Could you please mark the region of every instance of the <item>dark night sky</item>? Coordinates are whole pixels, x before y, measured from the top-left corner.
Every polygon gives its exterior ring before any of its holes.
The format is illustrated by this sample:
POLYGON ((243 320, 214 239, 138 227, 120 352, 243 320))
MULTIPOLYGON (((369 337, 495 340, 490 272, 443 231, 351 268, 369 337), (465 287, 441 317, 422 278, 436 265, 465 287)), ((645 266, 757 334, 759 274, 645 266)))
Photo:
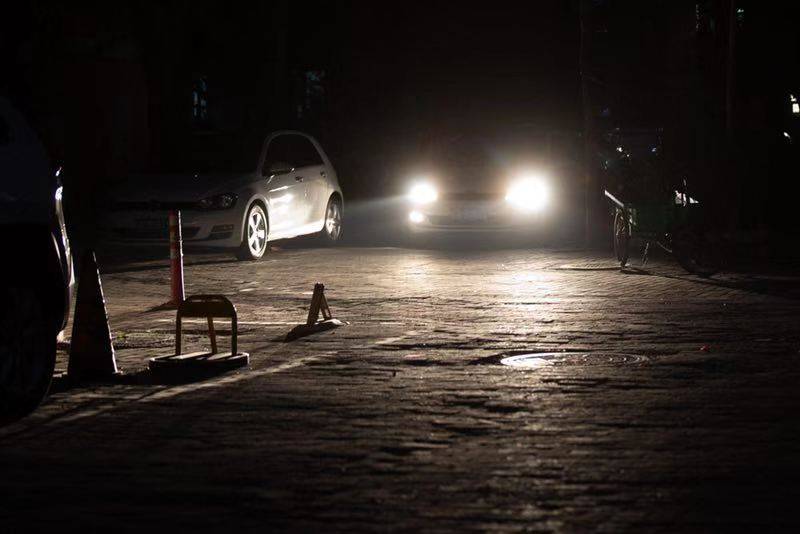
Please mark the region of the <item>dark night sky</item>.
MULTIPOLYGON (((579 133, 583 127, 579 58, 580 46, 579 0, 550 0, 479 2, 286 2, 288 17, 283 16, 277 2, 251 4, 206 0, 174 0, 157 4, 127 2, 66 4, 52 0, 21 3, 0 17, 0 92, 8 90, 49 116, 45 121, 63 140, 65 158, 91 166, 98 179, 115 166, 146 157, 196 125, 189 124, 192 80, 200 74, 209 76, 211 110, 231 124, 269 129, 293 126, 317 134, 349 177, 371 176, 362 161, 373 158, 372 168, 385 169, 384 160, 414 151, 418 139, 458 129, 523 123, 579 133), (326 70, 325 101, 315 116, 296 117, 298 81, 310 69, 326 70), (137 52, 121 58, 113 54, 129 46, 137 52), (285 65, 281 51, 281 30, 286 29, 285 65)), ((715 187, 714 174, 729 189, 726 156, 745 153, 754 172, 768 174, 776 185, 796 159, 796 145, 786 145, 785 132, 797 138, 798 119, 788 112, 788 93, 798 91, 798 39, 793 26, 799 8, 777 3, 712 0, 593 0, 585 4, 597 22, 587 64, 596 99, 588 104, 588 117, 611 117, 596 129, 618 127, 663 128, 671 133, 673 159, 715 187), (732 5, 741 10, 735 57, 733 105, 729 114, 725 92, 727 45, 724 11, 732 5), (734 118, 736 131, 725 135, 727 114, 734 118)), ((741 175, 739 190, 748 185, 749 177, 741 175)))
MULTIPOLYGON (((393 3, 379 2, 290 2, 286 61, 295 73, 311 68, 325 68, 328 74, 328 113, 323 119, 328 126, 353 131, 379 128, 387 132, 461 127, 463 123, 500 122, 531 122, 562 129, 579 129, 581 117, 578 73, 579 27, 577 1, 542 0, 525 2, 459 3, 438 1, 393 3)), ((220 1, 186 2, 187 18, 200 23, 181 61, 211 65, 218 75, 210 81, 215 89, 232 82, 249 89, 234 99, 252 98, 266 79, 258 66, 271 57, 269 33, 273 28, 267 19, 258 24, 257 12, 236 11, 220 1), (260 61, 258 50, 264 50, 260 61)), ((54 5, 44 10, 23 6, 3 23, 3 85, 15 87, 20 94, 19 59, 27 33, 56 34, 64 27, 74 32, 74 22, 59 23, 57 18, 35 15, 42 12, 58 13, 65 19, 76 10, 54 5)), ((152 41, 155 27, 151 22, 157 9, 126 3, 128 16, 114 17, 119 10, 81 8, 80 13, 103 31, 125 26, 125 18, 133 19, 132 30, 141 39, 152 41)), ((259 12, 268 15, 270 3, 259 12)))
POLYGON ((502 118, 529 121, 555 121, 575 127, 579 118, 579 81, 577 68, 579 37, 577 11, 572 2, 551 1, 501 4, 433 2, 407 5, 395 4, 394 10, 382 4, 357 3, 341 9, 337 16, 342 23, 336 33, 340 40, 337 57, 342 81, 365 89, 351 94, 364 95, 380 108, 381 100, 390 112, 433 114, 440 119, 457 115, 461 120, 502 118))
MULTIPOLYGON (((291 21, 287 45, 289 62, 297 69, 327 65, 335 87, 333 97, 345 101, 348 114, 365 110, 376 117, 401 113, 437 113, 439 117, 456 114, 462 117, 496 115, 537 121, 546 120, 574 123, 577 127, 579 86, 577 62, 579 41, 577 2, 560 0, 542 0, 530 2, 458 3, 437 1, 393 3, 356 1, 352 2, 289 3, 291 21)), ((29 7, 19 7, 2 23, 4 82, 14 84, 14 70, 26 32, 52 32, 47 19, 38 20, 29 7)), ((244 13, 230 12, 221 2, 187 3, 187 9, 214 17, 203 26, 214 28, 213 38, 240 30, 246 34, 270 29, 269 25, 252 25, 244 13)), ((235 41, 250 49, 239 57, 226 57, 224 63, 227 70, 246 72, 253 70, 254 49, 264 47, 254 36, 250 45, 242 34, 231 34, 225 41, 235 41)), ((120 20, 102 22, 110 10, 102 9, 94 16, 109 28, 119 26, 120 20)), ((128 9, 135 18, 147 20, 147 9, 140 6, 128 9)), ((64 8, 48 8, 55 13, 64 8)))

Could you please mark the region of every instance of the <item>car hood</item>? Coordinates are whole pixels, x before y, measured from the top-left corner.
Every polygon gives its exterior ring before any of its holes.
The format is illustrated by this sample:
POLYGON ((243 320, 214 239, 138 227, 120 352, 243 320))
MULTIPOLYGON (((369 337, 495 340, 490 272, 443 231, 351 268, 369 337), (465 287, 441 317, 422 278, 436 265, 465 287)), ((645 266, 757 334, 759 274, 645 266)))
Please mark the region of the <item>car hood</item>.
POLYGON ((482 165, 431 165, 427 171, 411 173, 416 176, 429 177, 431 183, 435 185, 441 194, 488 196, 504 196, 512 183, 520 177, 526 175, 543 176, 550 185, 555 185, 556 177, 561 175, 564 168, 546 164, 536 161, 522 164, 512 163, 505 164, 501 163, 482 165))
POLYGON ((169 202, 193 202, 217 194, 233 192, 246 183, 254 179, 252 174, 193 174, 145 174, 133 175, 122 185, 113 192, 112 196, 115 201, 122 202, 126 201, 169 202))
POLYGON ((436 174, 435 183, 442 193, 459 194, 494 195, 501 194, 508 187, 509 173, 506 169, 495 167, 473 167, 450 167, 436 174))

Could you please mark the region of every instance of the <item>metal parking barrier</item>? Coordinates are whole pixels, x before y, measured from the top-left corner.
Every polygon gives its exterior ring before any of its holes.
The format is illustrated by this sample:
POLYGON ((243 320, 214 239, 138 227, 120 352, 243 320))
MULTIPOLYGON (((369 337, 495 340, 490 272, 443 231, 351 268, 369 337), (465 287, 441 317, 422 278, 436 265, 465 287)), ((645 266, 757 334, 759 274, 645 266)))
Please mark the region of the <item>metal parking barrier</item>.
POLYGON ((155 378, 167 382, 178 382, 204 378, 230 370, 249 365, 249 353, 238 352, 238 319, 235 305, 223 295, 195 295, 187 298, 178 307, 176 317, 175 340, 175 354, 150 359, 149 367, 155 378), (183 318, 206 318, 208 327, 208 335, 211 346, 211 352, 202 351, 182 354, 183 334, 183 318), (214 323, 214 318, 226 318, 231 320, 231 352, 218 352, 217 334, 214 323))
POLYGON ((348 324, 337 319, 333 318, 331 310, 324 292, 324 285, 321 283, 316 283, 314 289, 306 323, 294 327, 286 336, 285 341, 292 341, 315 333, 333 329, 348 324), (323 319, 319 320, 321 314, 323 319))

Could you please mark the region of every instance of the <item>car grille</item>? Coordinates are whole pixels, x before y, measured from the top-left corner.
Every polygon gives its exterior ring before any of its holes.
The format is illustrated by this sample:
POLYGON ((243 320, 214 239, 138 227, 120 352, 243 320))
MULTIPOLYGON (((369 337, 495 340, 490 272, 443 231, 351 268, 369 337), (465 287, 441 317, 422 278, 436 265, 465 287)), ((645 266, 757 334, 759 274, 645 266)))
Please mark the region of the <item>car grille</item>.
POLYGON ((428 215, 427 218, 429 224, 433 226, 452 227, 477 227, 482 226, 487 227, 500 226, 504 226, 508 225, 508 221, 498 217, 491 217, 484 219, 469 221, 458 217, 447 215, 428 215))

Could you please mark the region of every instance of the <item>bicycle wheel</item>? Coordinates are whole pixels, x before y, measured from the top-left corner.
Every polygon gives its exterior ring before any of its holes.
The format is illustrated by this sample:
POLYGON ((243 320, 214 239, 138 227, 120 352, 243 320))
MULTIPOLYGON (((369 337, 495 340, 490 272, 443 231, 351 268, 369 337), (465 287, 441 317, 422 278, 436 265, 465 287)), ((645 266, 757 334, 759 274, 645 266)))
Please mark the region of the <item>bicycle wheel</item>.
POLYGON ((719 259, 715 253, 713 245, 703 236, 696 232, 687 229, 677 232, 673 239, 673 254, 680 265, 688 272, 703 277, 709 277, 719 271, 719 259))

